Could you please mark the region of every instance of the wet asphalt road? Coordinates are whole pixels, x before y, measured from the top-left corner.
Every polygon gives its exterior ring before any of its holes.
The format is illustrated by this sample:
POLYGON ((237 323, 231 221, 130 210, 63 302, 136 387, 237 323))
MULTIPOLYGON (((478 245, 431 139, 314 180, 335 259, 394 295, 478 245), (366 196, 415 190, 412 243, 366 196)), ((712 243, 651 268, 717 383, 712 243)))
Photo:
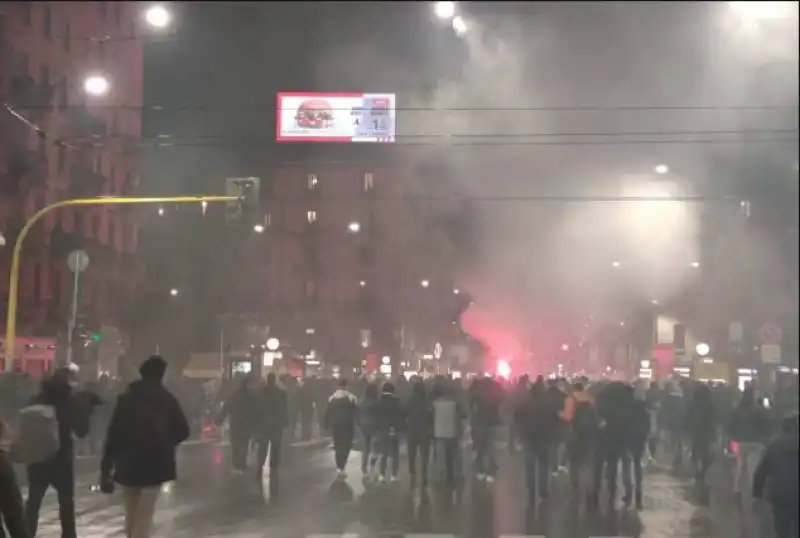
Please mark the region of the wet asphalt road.
MULTIPOLYGON (((627 537, 640 538, 772 538, 770 534, 743 534, 743 520, 722 480, 712 492, 710 506, 705 507, 696 502, 697 492, 688 481, 661 470, 648 471, 645 486, 644 510, 639 512, 617 509, 579 518, 564 498, 564 480, 556 480, 549 500, 534 511, 527 510, 521 458, 501 450, 497 483, 490 485, 470 480, 460 496, 446 495, 431 488, 411 487, 407 472, 402 472, 398 483, 378 485, 362 482, 359 469, 360 453, 352 453, 348 467, 349 479, 336 481, 331 451, 317 447, 296 449, 277 479, 266 479, 261 492, 252 476, 230 476, 227 445, 203 444, 184 448, 179 459, 179 480, 163 490, 156 517, 156 538, 220 537, 233 538, 397 538, 408 536, 419 538, 534 536, 553 538, 627 537)), ((121 537, 122 513, 118 495, 106 496, 92 491, 93 476, 86 475, 76 488, 80 538, 121 537)), ((47 497, 38 538, 56 538, 60 535, 54 494, 47 497)), ((401 469, 407 462, 401 456, 401 469)))

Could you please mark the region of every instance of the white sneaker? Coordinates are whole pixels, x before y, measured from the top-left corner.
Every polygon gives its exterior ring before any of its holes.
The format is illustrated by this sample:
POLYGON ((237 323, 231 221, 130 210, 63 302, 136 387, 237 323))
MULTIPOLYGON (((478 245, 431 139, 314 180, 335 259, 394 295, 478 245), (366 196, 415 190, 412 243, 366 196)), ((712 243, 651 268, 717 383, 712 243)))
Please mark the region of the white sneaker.
POLYGON ((493 476, 489 475, 487 475, 485 479, 488 484, 490 484, 494 483, 495 480, 493 476))
POLYGON ((397 476, 393 475, 390 478, 390 482, 392 482, 393 483, 398 481, 399 480, 397 476))
POLYGON ((386 483, 387 480, 385 475, 380 475, 378 480, 380 484, 381 483, 386 483))

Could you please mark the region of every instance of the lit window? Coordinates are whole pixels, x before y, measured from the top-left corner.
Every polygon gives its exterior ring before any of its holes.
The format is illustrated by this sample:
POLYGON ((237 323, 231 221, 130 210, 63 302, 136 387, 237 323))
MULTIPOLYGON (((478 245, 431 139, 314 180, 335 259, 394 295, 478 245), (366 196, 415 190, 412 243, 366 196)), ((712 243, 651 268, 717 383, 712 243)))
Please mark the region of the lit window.
POLYGON ((313 210, 309 210, 307 213, 307 217, 308 223, 312 223, 316 222, 317 218, 317 212, 313 210))
POLYGON ((319 182, 318 179, 318 175, 312 173, 307 175, 307 187, 309 191, 315 190, 317 187, 319 182))
POLYGON ((374 180, 373 173, 369 172, 364 174, 364 191, 367 192, 371 191, 374 187, 374 180))
POLYGON ((313 328, 306 328, 305 332, 307 335, 311 335, 315 334, 315 329, 313 328))

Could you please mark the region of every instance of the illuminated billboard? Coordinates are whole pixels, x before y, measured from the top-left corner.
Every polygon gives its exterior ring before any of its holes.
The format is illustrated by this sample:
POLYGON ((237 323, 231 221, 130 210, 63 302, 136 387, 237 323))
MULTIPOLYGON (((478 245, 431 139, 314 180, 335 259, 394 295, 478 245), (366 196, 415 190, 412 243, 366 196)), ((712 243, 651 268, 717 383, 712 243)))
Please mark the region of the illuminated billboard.
POLYGON ((394 142, 395 136, 396 104, 396 95, 384 93, 284 93, 277 94, 277 141, 316 142, 370 142, 377 143, 394 142))

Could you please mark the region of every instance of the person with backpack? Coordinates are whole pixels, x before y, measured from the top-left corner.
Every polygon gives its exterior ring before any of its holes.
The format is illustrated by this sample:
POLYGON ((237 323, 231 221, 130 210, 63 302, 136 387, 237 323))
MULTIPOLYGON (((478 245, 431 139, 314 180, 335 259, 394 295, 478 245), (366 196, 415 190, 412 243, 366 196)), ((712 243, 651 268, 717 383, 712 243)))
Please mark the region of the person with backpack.
POLYGON ((592 397, 580 381, 573 384, 573 391, 565 400, 563 409, 558 417, 567 425, 566 455, 571 488, 574 502, 580 507, 589 497, 592 472, 592 463, 597 433, 600 423, 600 418, 592 397))
POLYGON ((126 538, 147 538, 151 536, 156 503, 163 484, 177 478, 176 448, 191 435, 189 424, 177 400, 162 384, 167 367, 166 361, 158 355, 153 355, 143 362, 139 369, 141 379, 130 384, 125 391, 119 396, 108 427, 101 465, 101 491, 112 494, 115 482, 122 487, 124 498, 125 532, 126 538))
MULTIPOLYGON (((30 536, 26 527, 21 493, 12 464, 5 450, 0 450, 0 538, 26 538, 30 536)), ((0 441, 4 441, 6 430, 6 424, 0 420, 0 441)))
POLYGON ((74 496, 74 435, 83 440, 88 434, 89 418, 78 417, 68 372, 60 369, 50 378, 42 382, 41 391, 34 399, 33 404, 21 411, 20 418, 19 435, 12 449, 13 460, 27 464, 28 496, 25 507, 26 526, 30 535, 35 537, 38 526, 39 514, 46 491, 51 486, 56 490, 59 508, 59 515, 63 538, 77 538, 74 496))

